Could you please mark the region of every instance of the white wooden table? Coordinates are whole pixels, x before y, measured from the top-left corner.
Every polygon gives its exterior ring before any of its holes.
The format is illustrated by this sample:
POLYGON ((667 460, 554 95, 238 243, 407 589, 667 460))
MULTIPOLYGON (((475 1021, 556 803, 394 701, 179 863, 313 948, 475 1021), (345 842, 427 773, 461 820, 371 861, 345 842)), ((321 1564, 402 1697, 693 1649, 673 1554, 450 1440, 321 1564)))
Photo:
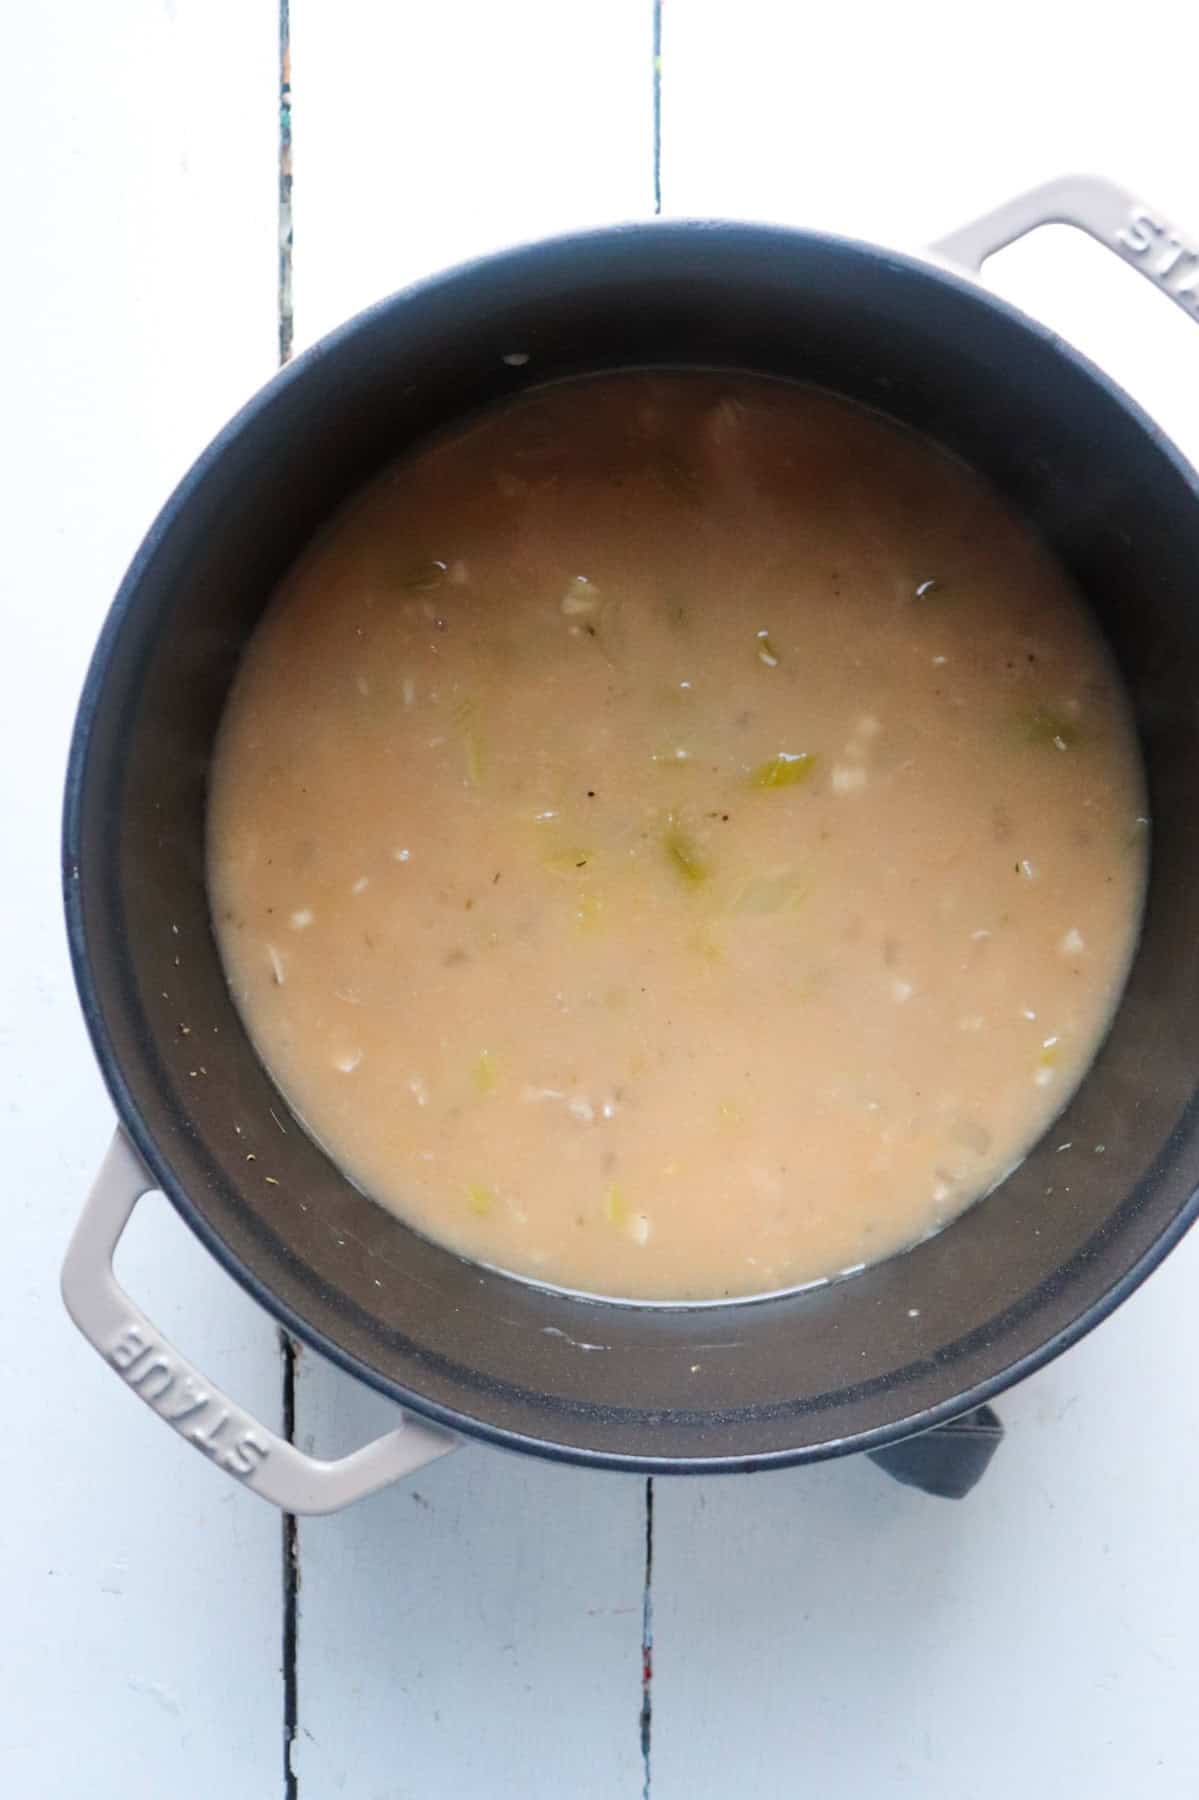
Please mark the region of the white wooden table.
MULTIPOLYGON (((791 1474, 646 1484, 467 1449, 344 1515, 290 1528, 183 1447, 128 1396, 66 1324, 56 1293, 59 1256, 112 1121, 75 1007, 58 911, 57 808, 67 733, 86 658, 114 586, 152 512, 214 429, 277 365, 281 330, 300 347, 351 311, 418 273, 502 241, 653 210, 773 216, 917 246, 1021 187, 1078 166, 1107 172, 1199 227, 1199 165, 1187 25, 1174 0, 1144 0, 1119 26, 1086 5, 1017 0, 985 13, 954 0, 837 8, 768 1, 619 0, 290 0, 295 240, 282 257, 279 0, 61 0, 8 8, 0 83, 3 279, 0 850, 5 868, 0 1009, 4 1192, 0 1353, 0 1793, 15 1800, 267 1799, 458 1800, 715 1800, 835 1793, 875 1800, 1006 1800, 1013 1794, 1190 1800, 1199 1789, 1196 1485, 1199 1480, 1199 1237, 1093 1338, 1002 1403, 1010 1435, 983 1487, 957 1508, 897 1489, 861 1460, 791 1474)), ((998 259, 994 280, 1105 363, 1199 459, 1199 337, 1185 320, 1089 243, 1052 231, 998 259)), ((277 1331, 210 1263, 166 1206, 146 1205, 123 1251, 124 1276, 172 1336, 263 1417, 280 1420, 285 1374, 277 1331)), ((388 1408, 304 1353, 294 1387, 297 1436, 329 1452, 359 1442, 388 1408)))

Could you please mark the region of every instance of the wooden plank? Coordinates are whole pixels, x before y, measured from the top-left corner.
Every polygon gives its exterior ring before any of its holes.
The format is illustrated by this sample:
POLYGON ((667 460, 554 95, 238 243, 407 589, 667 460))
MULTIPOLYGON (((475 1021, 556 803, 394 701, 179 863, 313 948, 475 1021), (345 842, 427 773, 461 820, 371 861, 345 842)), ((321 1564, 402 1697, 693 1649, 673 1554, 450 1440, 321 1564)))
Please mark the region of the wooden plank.
POLYGON ((317 0, 291 0, 295 110, 294 270, 297 346, 310 341, 358 309, 418 276, 508 243, 647 213, 653 206, 652 10, 648 0, 605 0, 605 4, 562 5, 560 0, 469 0, 466 5, 380 7, 371 0, 347 0, 333 8, 317 0))
MULTIPOLYGON (((637 1791, 641 1766, 637 1733, 645 1545, 645 1483, 593 1476, 472 1448, 340 1518, 299 1524, 299 1732, 292 1751, 301 1794, 382 1793, 604 1797, 637 1791)), ((380 9, 361 0, 331 10, 315 0, 291 0, 295 154, 293 290, 298 345, 417 274, 520 238, 651 210, 652 204, 652 12, 639 0, 579 9, 533 0, 514 5, 380 9)), ((376 1424, 383 1404, 306 1354, 297 1386, 297 1427, 322 1449, 355 1442, 376 1424)))
POLYGON ((757 0, 730 8, 720 0, 690 0, 664 8, 662 186, 665 211, 773 218, 874 237, 900 246, 918 243, 1053 175, 1091 169, 1158 195, 1162 206, 1182 216, 1196 189, 1193 159, 1188 157, 1190 72, 1177 13, 1169 0, 1147 0, 1137 9, 1136 42, 1145 55, 1136 63, 1124 21, 1099 19, 1075 5, 1053 6, 1014 0, 989 24, 951 0, 920 0, 919 6, 821 10, 757 0))
MULTIPOLYGON (((475 1447, 336 1519, 300 1522, 296 1740, 292 1758, 304 1800, 341 1793, 478 1796, 504 1794, 603 1800, 640 1791, 639 1714, 645 1484, 538 1464, 475 1447)), ((291 0, 294 115, 294 308, 298 348, 377 297, 438 266, 519 239, 652 210, 652 8, 642 0, 579 8, 538 0, 496 5, 383 8, 358 0, 331 9, 319 0, 291 0)), ((327 1453, 379 1428, 381 1402, 306 1354, 295 1394, 298 1433, 327 1453)))
MULTIPOLYGON (((1192 1241, 1096 1336, 1001 1404, 1011 1432, 982 1488, 959 1508, 900 1490, 862 1460, 755 1479, 655 1485, 655 1669, 652 1693, 652 1791, 656 1800, 713 1800, 735 1788, 749 1800, 798 1790, 937 1800, 992 1800, 1021 1791, 1178 1796, 1195 1791, 1199 1760, 1184 1720, 1198 1665, 1189 1625, 1196 1572, 1189 1499, 1198 1471, 1190 1363, 1199 1243, 1192 1241)), ((1159 0, 1138 9, 1136 37, 1154 70, 1151 82, 1130 77, 1127 34, 1093 15, 1016 0, 988 30, 977 13, 934 0, 915 8, 822 9, 695 0, 666 8, 662 61, 662 195, 666 213, 725 213, 820 226, 910 249, 1054 174, 1090 167, 1140 189, 1185 224, 1199 222, 1199 182, 1188 146, 1187 61, 1173 10, 1159 0)), ((1192 325, 1099 248, 1064 231, 1045 232, 993 261, 987 279, 1103 363, 1199 458, 1199 348, 1192 325)))
MULTIPOLYGON (((748 217, 816 227, 915 251, 1012 195, 1061 174, 1092 170, 1132 187, 1194 234, 1199 232, 1199 176, 1192 146, 1191 64, 1174 0, 1148 0, 1136 10, 1135 54, 1124 22, 1080 8, 1014 0, 990 21, 951 0, 922 0, 916 7, 814 8, 763 0, 689 0, 664 8, 662 60, 662 202, 666 213, 748 217)), ((1193 322, 1152 292, 1131 270, 1074 231, 1046 230, 991 261, 986 278, 1001 292, 1060 331, 1112 373, 1199 461, 1199 368, 1193 322)))
MULTIPOLYGON (((291 1756, 303 1800, 340 1794, 480 1797, 517 1794, 530 1800, 612 1800, 641 1791, 639 1729, 645 1483, 638 1479, 562 1467, 481 1447, 468 1447, 333 1519, 299 1521, 298 1729, 291 1756)), ((346 1452, 395 1421, 394 1408, 304 1352, 297 1385, 299 1441, 323 1454, 346 1452)))
MULTIPOLYGON (((0 1578, 8 1627, 1 1656, 0 1756, 5 1793, 71 1800, 80 1794, 207 1795, 256 1800, 280 1790, 279 1522, 138 1407, 68 1323, 57 1296, 57 1272, 66 1240, 112 1126, 75 1001, 60 922, 57 837, 66 740, 85 663, 113 588, 159 501, 217 424, 273 369, 275 304, 275 21, 266 7, 114 0, 102 7, 18 7, 7 20, 0 109, 8 247, 0 309, 6 353, 0 480, 6 503, 0 778, 6 916, 0 954, 0 1088, 4 1098, 6 1296, 0 1315, 6 1411, 0 1578)), ((274 1331, 159 1201, 140 1208, 122 1257, 123 1273, 157 1320, 246 1403, 278 1416, 279 1362, 274 1331)))
POLYGON ((720 1800, 733 1789, 747 1800, 769 1800, 792 1791, 870 1796, 870 1800, 1008 1800, 1014 1794, 1179 1800, 1199 1789, 1199 1750, 1188 1720, 1196 1676, 1194 1494, 1199 1474, 1199 1394, 1191 1377, 1199 1238, 1191 1237, 1138 1295, 1082 1345, 999 1404, 1010 1432, 982 1484, 964 1503, 937 1501, 898 1487, 862 1459, 768 1476, 655 1484, 655 1658, 652 1783, 653 1800, 720 1800))

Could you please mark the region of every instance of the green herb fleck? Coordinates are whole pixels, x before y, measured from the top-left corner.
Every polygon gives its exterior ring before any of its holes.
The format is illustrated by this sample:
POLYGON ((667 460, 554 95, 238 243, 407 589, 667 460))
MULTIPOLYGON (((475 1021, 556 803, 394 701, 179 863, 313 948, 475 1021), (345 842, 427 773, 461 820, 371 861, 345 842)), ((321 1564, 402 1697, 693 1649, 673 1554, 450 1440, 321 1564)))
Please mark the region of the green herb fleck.
POLYGON ((543 867, 549 872, 564 879, 580 879, 592 861, 592 852, 584 848, 569 848, 544 859, 543 867))
POLYGON ((1080 730, 1077 721, 1046 706, 1039 706, 1021 716, 1020 724, 1022 735, 1029 744, 1055 747, 1062 752, 1076 746, 1080 739, 1080 730))
POLYGON ((491 1213, 494 1203, 494 1195, 486 1185, 471 1182, 467 1187, 467 1203, 469 1211, 476 1217, 486 1217, 491 1213))
POLYGON ((665 848, 672 864, 681 877, 690 884, 697 885, 706 879, 709 871, 707 865, 691 837, 672 814, 668 820, 663 840, 665 848))

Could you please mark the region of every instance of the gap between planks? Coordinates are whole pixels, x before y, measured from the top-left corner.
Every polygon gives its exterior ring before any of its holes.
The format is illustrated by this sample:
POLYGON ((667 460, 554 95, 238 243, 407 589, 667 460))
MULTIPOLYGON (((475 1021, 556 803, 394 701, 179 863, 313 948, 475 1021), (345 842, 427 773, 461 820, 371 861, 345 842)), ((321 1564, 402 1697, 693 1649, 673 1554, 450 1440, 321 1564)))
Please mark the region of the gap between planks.
MULTIPOLYGON (((290 360, 294 339, 294 309, 292 275, 293 222, 292 203, 293 186, 289 0, 280 0, 279 25, 278 263, 278 360, 281 368, 290 360)), ((283 1607, 282 1630, 284 1800, 299 1800, 298 1778, 292 1765, 292 1753, 298 1730, 299 1545, 297 1516, 286 1512, 282 1517, 282 1563, 283 1607)), ((642 1609, 640 1706, 638 1728, 642 1770, 642 1800, 651 1800, 652 1746, 654 1481, 650 1476, 645 1486, 645 1560, 642 1609)), ((662 0, 652 0, 652 179, 654 215, 661 215, 662 0)), ((298 1347, 286 1332, 280 1329, 283 1435, 290 1444, 295 1442, 298 1347)))

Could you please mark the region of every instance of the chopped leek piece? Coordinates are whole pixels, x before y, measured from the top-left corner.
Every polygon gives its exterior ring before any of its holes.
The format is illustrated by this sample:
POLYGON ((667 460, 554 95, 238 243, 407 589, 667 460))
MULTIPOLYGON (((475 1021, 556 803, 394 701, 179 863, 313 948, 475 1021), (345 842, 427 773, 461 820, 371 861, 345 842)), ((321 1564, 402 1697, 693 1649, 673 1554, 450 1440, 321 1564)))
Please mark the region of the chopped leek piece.
POLYGON ((601 896, 591 892, 586 892, 580 895, 574 912, 581 932, 590 933, 597 931, 602 923, 603 911, 603 901, 601 896))
POLYGON ((585 616, 599 611, 602 604, 602 596, 600 590, 585 576, 575 576, 560 602, 560 611, 567 616, 585 616))
POLYGON ((485 1095, 491 1093, 495 1089, 497 1070, 496 1059, 490 1050, 484 1049, 480 1054, 474 1066, 473 1075, 474 1084, 478 1092, 485 1095))
POLYGON ((763 789, 783 788, 802 784, 810 778, 816 768, 817 756, 810 752, 793 753, 781 751, 755 768, 750 778, 752 786, 763 789))
POLYGON ((467 1201, 469 1212, 478 1217, 486 1217, 491 1213, 494 1202, 494 1195, 487 1186, 476 1183, 469 1183, 467 1187, 467 1201))
POLYGON ((684 830, 673 814, 669 816, 663 841, 666 851, 674 867, 683 879, 692 884, 699 884, 707 878, 708 867, 693 840, 684 830))
POLYGON ((612 1183, 607 1189, 604 1200, 604 1216, 609 1224, 619 1227, 625 1223, 628 1215, 627 1208, 622 1188, 619 1183, 612 1183))
POLYGON ((805 890, 792 871, 788 870, 776 874, 757 876, 746 881, 734 897, 729 909, 733 914, 748 915, 764 915, 798 911, 805 898, 805 890))
POLYGON ((462 733, 462 740, 466 780, 469 786, 481 786, 485 766, 485 756, 482 736, 477 724, 477 709, 473 700, 468 698, 461 701, 454 710, 454 717, 462 733))
POLYGON ((1050 746, 1064 752, 1079 743, 1080 731, 1077 721, 1064 714, 1043 706, 1038 706, 1032 711, 1024 715, 1021 722, 1024 737, 1030 744, 1050 746))

